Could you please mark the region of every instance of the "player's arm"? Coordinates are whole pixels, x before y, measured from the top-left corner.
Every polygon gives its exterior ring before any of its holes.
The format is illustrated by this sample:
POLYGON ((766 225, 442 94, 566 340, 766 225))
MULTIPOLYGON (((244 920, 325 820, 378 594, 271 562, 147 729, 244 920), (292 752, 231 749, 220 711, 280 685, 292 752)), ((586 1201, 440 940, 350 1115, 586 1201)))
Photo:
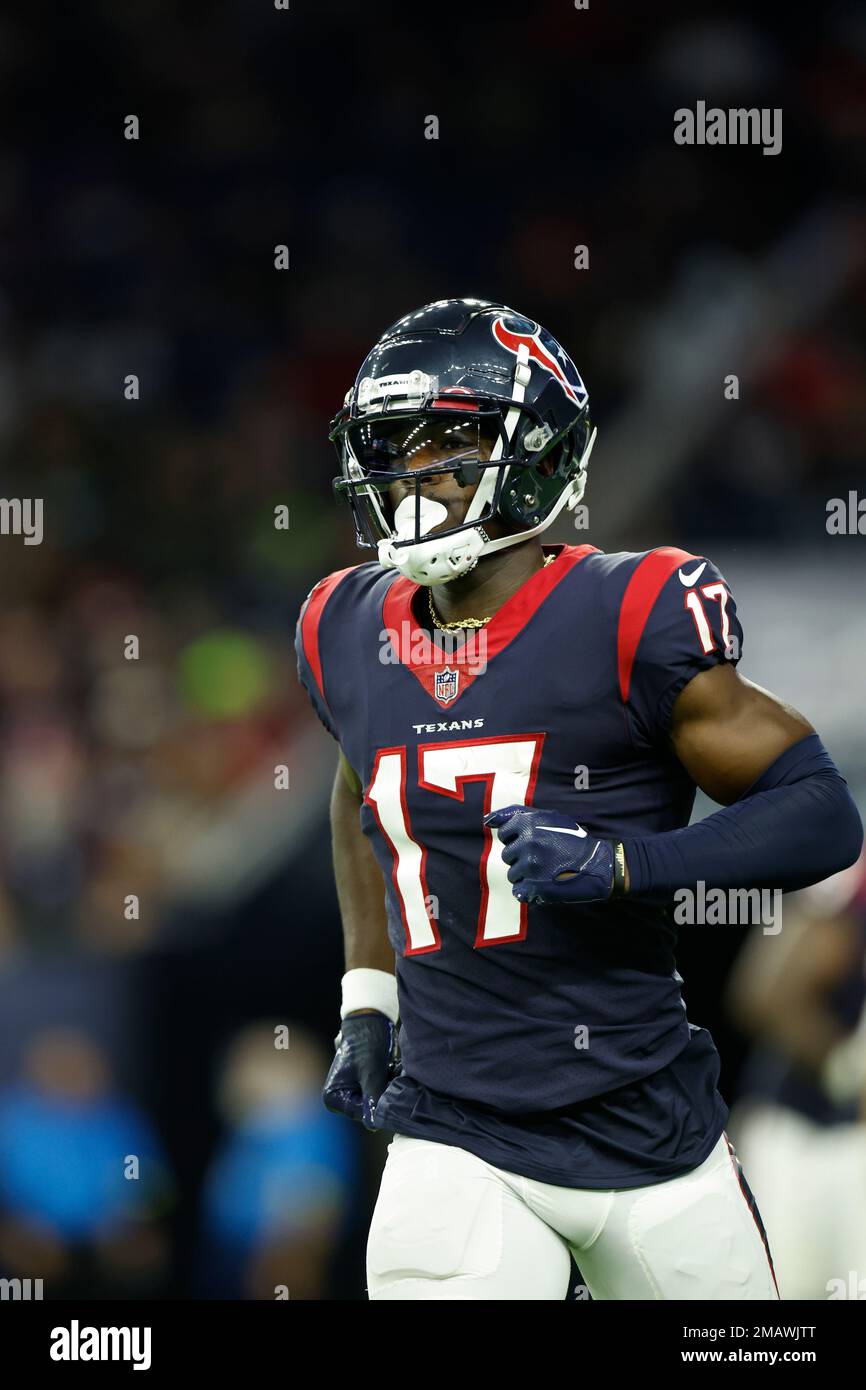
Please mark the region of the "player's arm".
POLYGON ((389 941, 385 906, 383 876, 368 839, 362 832, 359 813, 362 800, 362 789, 360 780, 341 750, 331 795, 330 812, 333 860, 338 899, 343 928, 346 971, 369 969, 385 972, 393 978, 395 965, 394 950, 389 941))
POLYGON ((700 673, 689 682, 674 703, 671 721, 671 741, 677 757, 695 782, 711 799, 724 805, 732 803, 752 786, 775 759, 796 743, 816 732, 803 716, 760 687, 739 676, 734 666, 722 663, 700 673))
POLYGON ((708 888, 765 887, 787 891, 817 882, 853 864, 862 849, 864 829, 844 779, 807 721, 759 688, 740 679, 730 667, 716 666, 692 678, 673 706, 671 738, 676 755, 697 784, 724 807, 703 820, 682 829, 610 842, 587 836, 574 840, 574 823, 557 813, 510 806, 485 818, 498 831, 515 896, 526 901, 586 903, 625 893, 666 896, 702 881, 708 888))
POLYGON ((724 806, 721 810, 682 830, 622 840, 628 892, 665 894, 701 881, 712 887, 765 887, 788 891, 815 883, 853 864, 863 844, 863 825, 846 783, 809 722, 765 691, 740 677, 723 663, 699 673, 685 686, 673 705, 670 729, 675 754, 699 787, 724 806))
POLYGON ((342 980, 341 1028, 335 1042, 336 1054, 324 1086, 323 1096, 327 1107, 361 1121, 369 1129, 376 1129, 375 1108, 382 1093, 399 1070, 396 1031, 398 1011, 394 952, 388 938, 382 873, 360 824, 362 784, 341 750, 332 791, 330 813, 334 870, 343 928, 346 970, 342 980))
MULTIPOLYGON (((335 1041, 336 1053, 322 1093, 327 1107, 363 1122, 366 1128, 375 1128, 375 1107, 385 1087, 399 1069, 396 1028, 398 1011, 394 953, 388 942, 383 879, 360 822, 362 785, 340 747, 330 806, 333 863, 345 940, 346 970, 342 980, 341 1027, 335 1041)), ((338 657, 342 649, 338 616, 336 629, 331 624, 334 596, 353 571, 337 571, 313 587, 300 611, 295 640, 299 677, 320 720, 339 745, 341 736, 339 714, 333 710, 326 693, 332 688, 339 693, 343 679, 338 657)))
POLYGON ((651 552, 637 568, 623 602, 619 633, 619 672, 624 711, 636 747, 655 748, 666 741, 695 783, 724 806, 701 822, 681 829, 609 842, 575 832, 573 821, 553 813, 510 806, 485 818, 498 831, 515 896, 526 901, 592 902, 625 892, 665 896, 703 881, 707 887, 796 889, 822 880, 854 863, 864 842, 861 821, 843 778, 808 721, 765 691, 737 676, 734 666, 742 647, 742 631, 728 587, 708 560, 681 566, 682 551, 651 552), (708 581, 695 590, 694 578, 708 581))

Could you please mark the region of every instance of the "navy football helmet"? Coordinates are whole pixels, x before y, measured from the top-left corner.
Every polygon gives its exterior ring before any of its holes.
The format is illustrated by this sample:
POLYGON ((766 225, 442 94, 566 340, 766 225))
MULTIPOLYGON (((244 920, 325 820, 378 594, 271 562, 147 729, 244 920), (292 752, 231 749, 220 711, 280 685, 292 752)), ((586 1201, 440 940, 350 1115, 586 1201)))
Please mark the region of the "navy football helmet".
POLYGON ((596 435, 589 422, 587 391, 569 355, 543 327, 502 304, 476 299, 451 299, 434 302, 400 319, 382 335, 366 358, 329 431, 340 461, 341 474, 334 482, 335 493, 350 500, 359 545, 376 549, 380 563, 424 584, 443 583, 470 571, 481 556, 521 542, 547 528, 564 507, 575 508, 583 495, 587 465, 596 435), (463 487, 478 484, 461 524, 429 534, 447 518, 447 509, 422 489, 425 479, 452 473, 463 487), (406 471, 412 452, 432 447, 446 453, 441 462, 406 471), (393 511, 387 493, 398 477, 414 486, 393 511), (495 516, 519 528, 493 539, 483 527, 495 516))

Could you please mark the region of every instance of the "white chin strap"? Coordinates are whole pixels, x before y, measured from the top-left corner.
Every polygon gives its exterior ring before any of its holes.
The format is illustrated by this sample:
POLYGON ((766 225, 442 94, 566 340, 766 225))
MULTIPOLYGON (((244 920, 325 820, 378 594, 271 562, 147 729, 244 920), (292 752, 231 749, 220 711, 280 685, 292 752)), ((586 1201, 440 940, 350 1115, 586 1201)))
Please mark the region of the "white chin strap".
MULTIPOLYGON (((378 542, 378 562, 386 568, 395 568, 414 582, 426 585, 440 584, 467 573, 476 565, 486 540, 480 528, 475 527, 452 536, 436 537, 411 545, 395 544, 415 536, 416 498, 412 495, 403 498, 395 510, 393 536, 378 542)), ((424 535, 448 519, 448 509, 442 504, 423 494, 420 498, 420 534, 424 535)))

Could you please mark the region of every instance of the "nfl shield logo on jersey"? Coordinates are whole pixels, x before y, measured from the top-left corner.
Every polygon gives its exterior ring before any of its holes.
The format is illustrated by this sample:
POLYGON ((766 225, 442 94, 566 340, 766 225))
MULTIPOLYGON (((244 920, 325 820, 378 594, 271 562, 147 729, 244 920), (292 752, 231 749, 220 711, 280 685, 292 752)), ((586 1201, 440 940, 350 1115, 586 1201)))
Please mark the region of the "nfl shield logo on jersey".
POLYGON ((448 704, 456 698, 458 692, 459 678, 459 672, 446 666, 442 671, 435 674, 435 697, 438 702, 444 705, 448 704))

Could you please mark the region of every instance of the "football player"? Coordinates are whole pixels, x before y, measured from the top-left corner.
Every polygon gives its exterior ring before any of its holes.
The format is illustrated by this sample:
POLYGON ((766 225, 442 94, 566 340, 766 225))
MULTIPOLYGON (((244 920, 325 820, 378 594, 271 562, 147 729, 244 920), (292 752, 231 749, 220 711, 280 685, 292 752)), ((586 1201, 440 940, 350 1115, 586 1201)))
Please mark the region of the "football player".
POLYGON ((687 1020, 676 963, 671 897, 677 889, 806 886, 855 861, 862 843, 862 824, 843 780, 809 722, 736 673, 743 634, 727 582, 708 558, 672 548, 606 555, 590 545, 543 545, 543 531, 582 498, 593 440, 586 389, 568 354, 540 325, 499 303, 452 298, 404 316, 373 347, 331 428, 341 465, 335 488, 351 505, 359 543, 377 558, 323 578, 303 605, 296 641, 301 679, 321 720, 341 746, 332 799, 333 857, 346 943, 340 1030, 324 1096, 328 1107, 393 1133, 368 1242, 368 1292, 372 1299, 564 1299, 572 1252, 594 1299, 774 1299, 778 1297, 766 1235, 725 1128, 727 1109, 717 1089, 720 1062, 710 1034, 687 1020), (723 806, 690 827, 696 785, 723 806))

